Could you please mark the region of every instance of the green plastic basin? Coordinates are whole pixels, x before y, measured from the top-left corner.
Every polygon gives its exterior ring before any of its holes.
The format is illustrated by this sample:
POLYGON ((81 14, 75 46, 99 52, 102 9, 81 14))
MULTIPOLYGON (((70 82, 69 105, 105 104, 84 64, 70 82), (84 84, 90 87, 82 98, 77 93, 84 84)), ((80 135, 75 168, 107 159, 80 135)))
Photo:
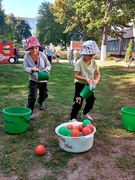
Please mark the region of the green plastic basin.
POLYGON ((124 107, 121 109, 122 113, 122 122, 123 128, 129 131, 135 132, 135 107, 124 107))

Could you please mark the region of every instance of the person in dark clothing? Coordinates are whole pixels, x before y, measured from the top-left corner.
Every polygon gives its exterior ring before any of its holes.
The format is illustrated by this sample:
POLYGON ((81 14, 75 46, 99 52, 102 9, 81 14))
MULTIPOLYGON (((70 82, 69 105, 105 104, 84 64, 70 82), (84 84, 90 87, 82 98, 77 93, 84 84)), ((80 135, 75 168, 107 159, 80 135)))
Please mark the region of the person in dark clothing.
POLYGON ((15 62, 18 63, 20 62, 18 60, 19 56, 19 49, 17 45, 15 45, 14 52, 15 62))

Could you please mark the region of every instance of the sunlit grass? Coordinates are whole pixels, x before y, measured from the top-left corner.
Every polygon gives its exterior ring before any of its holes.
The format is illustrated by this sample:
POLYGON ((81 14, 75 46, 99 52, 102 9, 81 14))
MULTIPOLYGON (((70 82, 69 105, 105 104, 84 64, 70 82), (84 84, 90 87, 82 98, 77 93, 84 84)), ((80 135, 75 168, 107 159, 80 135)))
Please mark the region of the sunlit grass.
MULTIPOLYGON (((49 96, 45 103, 46 107, 45 111, 41 112, 39 111, 37 101, 35 105, 35 110, 38 114, 35 121, 30 122, 28 130, 22 134, 14 135, 7 134, 4 129, 2 109, 8 106, 26 106, 27 102, 28 88, 28 75, 23 72, 22 64, 14 65, 6 64, 8 65, 0 65, 0 105, 1 109, 0 120, 0 151, 1 155, 0 160, 0 172, 5 176, 11 177, 16 174, 17 179, 29 179, 30 171, 36 171, 37 168, 46 169, 50 174, 45 176, 37 177, 37 179, 56 179, 60 176, 66 179, 67 175, 68 162, 71 161, 71 171, 74 172, 78 167, 77 161, 75 161, 77 155, 73 153, 68 153, 59 148, 57 137, 55 133, 55 128, 60 124, 68 121, 73 101, 74 89, 74 67, 66 63, 63 62, 58 64, 53 64, 48 83, 49 96), (44 144, 47 149, 47 153, 42 157, 37 156, 35 153, 35 147, 40 143, 44 144)), ((78 155, 96 163, 94 168, 100 168, 105 165, 105 162, 95 161, 94 158, 94 153, 101 153, 100 156, 110 155, 110 149, 114 146, 118 146, 117 140, 118 141, 122 139, 123 142, 128 140, 129 142, 135 140, 135 136, 133 132, 129 132, 123 129, 121 121, 121 108, 125 106, 135 106, 135 93, 134 88, 135 81, 133 68, 127 69, 124 63, 108 62, 102 62, 98 61, 100 66, 101 78, 99 85, 96 87, 95 92, 96 100, 93 108, 91 114, 94 118, 93 124, 95 125, 97 130, 95 134, 95 142, 93 152, 89 151, 78 155)), ((135 161, 132 148, 122 144, 123 148, 120 154, 116 158, 115 168, 120 168, 128 173, 134 166, 135 161), (128 151, 128 157, 125 156, 128 151)), ((80 115, 80 111, 78 115, 78 120, 81 121, 80 115)))

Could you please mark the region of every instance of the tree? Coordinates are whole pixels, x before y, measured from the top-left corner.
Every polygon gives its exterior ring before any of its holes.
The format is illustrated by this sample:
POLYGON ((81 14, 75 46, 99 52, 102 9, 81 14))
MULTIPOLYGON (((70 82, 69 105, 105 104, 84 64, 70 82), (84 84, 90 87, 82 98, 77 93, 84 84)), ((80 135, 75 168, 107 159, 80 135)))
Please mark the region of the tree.
POLYGON ((14 33, 14 41, 17 43, 21 43, 23 39, 25 39, 32 35, 30 31, 31 28, 27 22, 22 18, 18 18, 17 20, 16 18, 16 21, 14 33))
POLYGON ((127 48, 124 60, 126 61, 126 63, 130 60, 131 52, 132 54, 133 44, 133 40, 131 39, 129 43, 128 48, 127 48))
POLYGON ((106 58, 106 53, 107 35, 109 35, 113 37, 122 37, 123 33, 122 29, 126 27, 129 27, 129 24, 135 16, 134 5, 133 7, 134 1, 134 0, 127 1, 125 0, 91 0, 93 1, 85 0, 55 0, 54 9, 54 17, 55 15, 57 21, 62 23, 66 22, 67 26, 66 30, 69 31, 76 28, 80 30, 82 29, 87 34, 91 37, 95 39, 100 43, 102 42, 101 51, 101 60, 105 60, 106 58), (67 11, 64 11, 67 7, 71 9, 70 19, 67 11))
POLYGON ((39 16, 38 15, 37 31, 37 35, 39 39, 42 43, 47 44, 53 43, 54 45, 58 45, 56 44, 60 43, 65 46, 66 46, 66 42, 69 41, 69 37, 67 33, 63 33, 63 31, 65 30, 65 26, 64 22, 62 25, 59 23, 55 22, 54 17, 54 16, 51 9, 53 5, 48 2, 43 2, 39 8, 38 12, 39 16))
POLYGON ((0 39, 1 41, 4 37, 6 24, 5 23, 6 16, 3 10, 0 8, 0 39))
POLYGON ((6 22, 5 31, 5 36, 7 41, 12 41, 13 42, 14 35, 15 31, 15 26, 17 21, 14 16, 13 14, 10 14, 6 16, 5 24, 6 22))

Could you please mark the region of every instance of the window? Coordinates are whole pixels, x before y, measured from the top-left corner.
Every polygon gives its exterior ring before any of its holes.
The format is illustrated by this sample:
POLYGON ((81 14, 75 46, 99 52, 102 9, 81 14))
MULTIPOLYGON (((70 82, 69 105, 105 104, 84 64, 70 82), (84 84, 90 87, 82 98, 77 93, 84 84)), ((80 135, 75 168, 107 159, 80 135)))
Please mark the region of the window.
POLYGON ((4 45, 3 48, 3 53, 6 54, 10 54, 10 46, 8 45, 4 45))
POLYGON ((130 38, 125 38, 127 39, 122 39, 121 44, 121 51, 126 51, 127 48, 130 41, 130 38))
POLYGON ((107 46, 107 51, 115 51, 116 52, 117 51, 118 53, 119 49, 119 40, 111 40, 113 41, 108 41, 107 46))

